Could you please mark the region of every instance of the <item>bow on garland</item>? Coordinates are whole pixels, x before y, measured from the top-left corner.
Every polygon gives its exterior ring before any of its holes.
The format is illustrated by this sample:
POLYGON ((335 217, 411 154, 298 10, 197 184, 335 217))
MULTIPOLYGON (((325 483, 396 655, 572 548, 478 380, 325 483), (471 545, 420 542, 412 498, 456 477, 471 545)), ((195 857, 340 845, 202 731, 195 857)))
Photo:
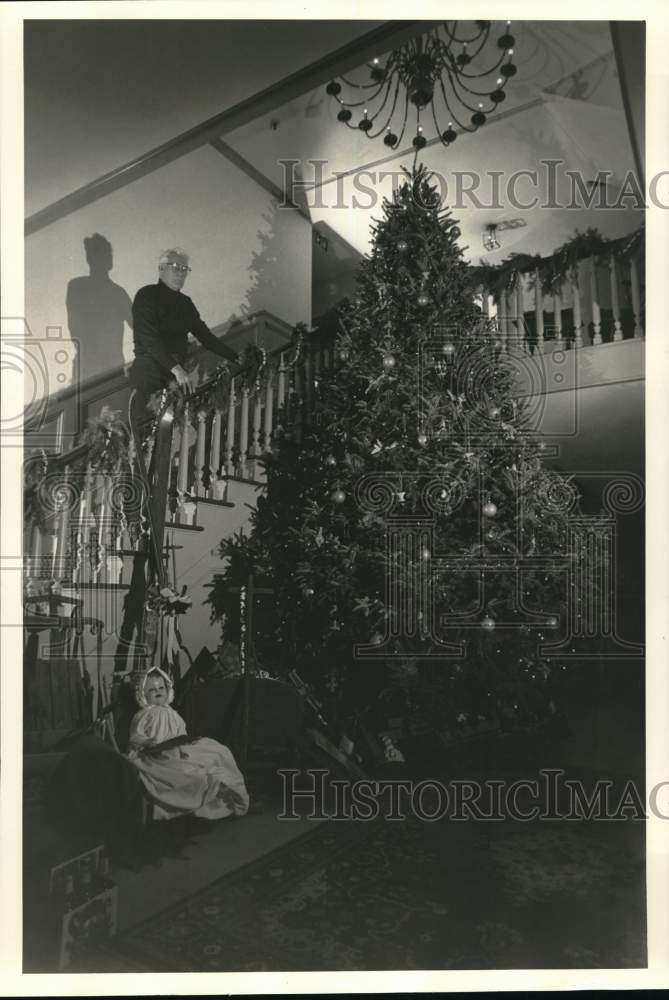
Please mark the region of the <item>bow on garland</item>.
POLYGON ((95 472, 108 473, 116 472, 121 465, 127 462, 130 437, 128 427, 121 418, 121 413, 104 405, 99 415, 89 418, 88 424, 77 444, 87 446, 88 450, 87 460, 95 472))

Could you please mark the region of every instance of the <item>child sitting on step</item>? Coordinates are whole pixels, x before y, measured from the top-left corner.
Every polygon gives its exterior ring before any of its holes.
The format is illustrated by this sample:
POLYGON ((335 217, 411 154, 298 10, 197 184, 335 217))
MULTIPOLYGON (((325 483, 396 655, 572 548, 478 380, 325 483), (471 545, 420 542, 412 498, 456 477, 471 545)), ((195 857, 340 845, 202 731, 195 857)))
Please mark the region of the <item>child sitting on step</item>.
POLYGON ((213 820, 232 815, 243 816, 249 808, 249 797, 243 778, 229 749, 211 738, 188 738, 184 720, 170 705, 174 698, 173 685, 168 675, 157 667, 141 675, 136 687, 136 698, 141 707, 131 721, 128 757, 138 770, 142 781, 154 805, 153 814, 154 819, 168 819, 186 813, 213 820))

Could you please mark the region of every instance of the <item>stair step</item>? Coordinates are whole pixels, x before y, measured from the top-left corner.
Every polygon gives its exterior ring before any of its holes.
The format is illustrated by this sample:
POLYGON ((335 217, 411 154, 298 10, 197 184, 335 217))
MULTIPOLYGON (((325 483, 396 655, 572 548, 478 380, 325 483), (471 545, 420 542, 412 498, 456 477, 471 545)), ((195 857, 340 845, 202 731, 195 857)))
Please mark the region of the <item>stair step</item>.
POLYGON ((228 508, 234 508, 235 504, 231 501, 219 500, 211 498, 198 497, 196 500, 196 504, 205 504, 214 506, 218 506, 228 508))
POLYGON ((165 522, 165 528, 170 529, 177 529, 181 530, 202 532, 206 529, 203 527, 195 525, 189 525, 170 522, 165 522))

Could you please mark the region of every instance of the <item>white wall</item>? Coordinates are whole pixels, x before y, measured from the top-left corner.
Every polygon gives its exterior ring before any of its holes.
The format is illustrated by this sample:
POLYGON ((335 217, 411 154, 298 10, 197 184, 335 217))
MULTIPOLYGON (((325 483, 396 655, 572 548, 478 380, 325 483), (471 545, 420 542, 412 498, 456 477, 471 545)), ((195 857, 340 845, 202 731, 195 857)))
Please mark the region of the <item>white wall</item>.
MULTIPOLYGON (((26 240, 26 318, 34 336, 43 338, 47 327, 62 328, 64 340, 69 340, 65 302, 68 281, 88 273, 82 239, 98 231, 112 243, 115 263, 109 277, 133 298, 138 288, 157 279, 157 257, 163 248, 179 244, 191 251, 193 271, 185 288, 210 328, 263 307, 290 324, 311 319, 311 227, 307 220, 294 211, 280 208, 265 190, 210 147, 205 147, 35 233, 26 240)), ((102 322, 81 346, 79 364, 82 381, 105 370, 116 353, 102 322)), ((47 393, 69 384, 69 363, 59 364, 56 355, 59 343, 52 341, 46 349, 51 369, 47 393), (68 381, 55 383, 56 370, 67 371, 68 381)), ((126 325, 123 351, 127 362, 132 359, 132 335, 126 325)))

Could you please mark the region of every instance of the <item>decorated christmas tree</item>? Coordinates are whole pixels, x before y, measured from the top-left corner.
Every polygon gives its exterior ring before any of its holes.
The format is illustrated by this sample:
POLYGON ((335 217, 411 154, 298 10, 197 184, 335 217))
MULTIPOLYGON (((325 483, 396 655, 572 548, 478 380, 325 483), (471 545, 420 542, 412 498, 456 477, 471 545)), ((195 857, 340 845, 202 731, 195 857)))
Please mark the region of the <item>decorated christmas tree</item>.
POLYGON ((424 168, 418 168, 383 206, 384 218, 374 226, 372 250, 361 264, 356 299, 338 309, 333 365, 317 375, 310 418, 296 434, 286 410, 265 461, 267 487, 253 515, 251 533, 221 543, 227 567, 212 586, 211 603, 229 638, 237 640, 239 623, 229 597, 230 587, 243 585, 251 572, 274 592, 275 619, 269 632, 256 638, 259 661, 278 675, 295 669, 316 691, 331 715, 344 719, 385 705, 384 711, 419 714, 436 732, 489 719, 507 726, 540 720, 553 711, 553 686, 561 668, 557 658, 540 654, 541 644, 558 638, 564 621, 565 577, 556 567, 567 551, 567 513, 574 490, 568 479, 543 467, 541 438, 514 394, 510 346, 476 305, 473 274, 458 243, 460 233, 424 168))

